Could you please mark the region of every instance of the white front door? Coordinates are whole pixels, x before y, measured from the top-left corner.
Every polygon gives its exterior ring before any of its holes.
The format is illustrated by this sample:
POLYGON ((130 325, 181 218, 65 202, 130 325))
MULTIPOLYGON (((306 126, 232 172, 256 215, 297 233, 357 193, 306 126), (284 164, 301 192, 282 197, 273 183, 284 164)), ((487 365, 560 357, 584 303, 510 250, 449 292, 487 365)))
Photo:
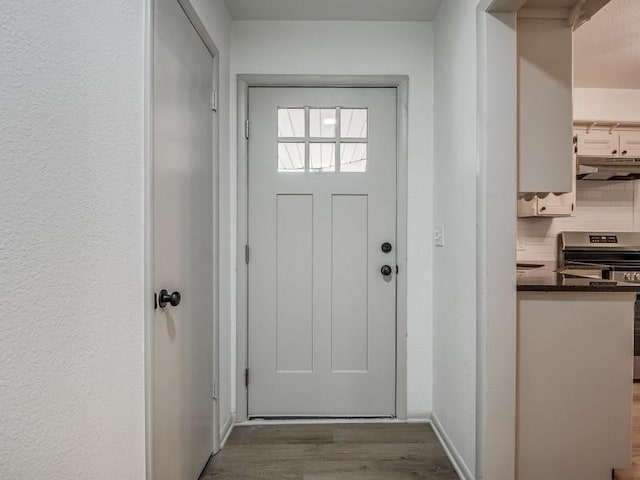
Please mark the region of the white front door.
POLYGON ((266 88, 262 87, 249 90, 249 145, 249 304, 248 417, 291 416, 395 416, 396 308, 396 88, 266 88))
POLYGON ((212 141, 213 137, 213 113, 211 107, 211 94, 213 83, 213 59, 176 0, 155 0, 154 45, 154 97, 153 101, 154 145, 154 289, 157 294, 166 289, 171 301, 177 303, 176 291, 181 294, 180 303, 174 306, 170 302, 156 309, 153 321, 152 354, 152 479, 157 480, 196 480, 213 452, 213 249, 212 141))

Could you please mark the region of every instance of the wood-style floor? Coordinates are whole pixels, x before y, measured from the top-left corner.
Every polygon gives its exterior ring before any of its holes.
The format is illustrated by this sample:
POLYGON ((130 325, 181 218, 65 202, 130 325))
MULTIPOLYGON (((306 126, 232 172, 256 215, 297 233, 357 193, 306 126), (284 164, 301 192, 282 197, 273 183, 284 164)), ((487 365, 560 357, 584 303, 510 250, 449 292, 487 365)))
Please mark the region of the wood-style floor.
POLYGON ((614 479, 619 480, 640 480, 640 383, 634 383, 633 394, 633 424, 632 437, 633 441, 632 450, 632 467, 629 469, 615 471, 614 479))
POLYGON ((429 424, 399 424, 325 424, 274 426, 236 426, 222 451, 215 456, 204 471, 201 480, 227 479, 242 480, 410 480, 458 480, 457 475, 429 424))

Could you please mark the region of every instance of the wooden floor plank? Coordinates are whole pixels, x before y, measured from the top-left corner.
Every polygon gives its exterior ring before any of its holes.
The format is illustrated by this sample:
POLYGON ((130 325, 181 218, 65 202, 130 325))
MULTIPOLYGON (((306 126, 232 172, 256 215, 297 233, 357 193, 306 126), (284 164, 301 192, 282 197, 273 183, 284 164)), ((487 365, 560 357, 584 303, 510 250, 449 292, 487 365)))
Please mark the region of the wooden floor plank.
POLYGON ((325 424, 236 427, 225 447, 206 468, 200 480, 225 480, 229 479, 258 480, 393 480, 453 480, 458 478, 453 468, 430 426, 426 424, 399 424, 325 424))

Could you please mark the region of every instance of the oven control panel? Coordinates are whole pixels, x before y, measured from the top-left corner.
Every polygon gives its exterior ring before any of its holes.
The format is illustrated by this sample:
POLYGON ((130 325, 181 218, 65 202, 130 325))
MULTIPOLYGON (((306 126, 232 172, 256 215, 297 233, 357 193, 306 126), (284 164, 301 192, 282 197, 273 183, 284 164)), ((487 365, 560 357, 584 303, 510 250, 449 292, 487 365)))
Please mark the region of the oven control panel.
POLYGON ((640 283, 640 272, 612 272, 611 276, 611 280, 638 283, 640 283))
POLYGON ((618 239, 617 235, 589 235, 589 239, 591 244, 616 244, 618 243, 618 239))

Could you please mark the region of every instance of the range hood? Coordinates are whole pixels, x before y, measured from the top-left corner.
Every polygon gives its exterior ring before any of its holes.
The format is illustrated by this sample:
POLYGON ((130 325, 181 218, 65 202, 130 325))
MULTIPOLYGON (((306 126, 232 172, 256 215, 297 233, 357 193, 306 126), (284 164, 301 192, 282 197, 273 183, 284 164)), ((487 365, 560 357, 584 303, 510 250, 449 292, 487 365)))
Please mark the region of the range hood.
POLYGON ((576 157, 576 168, 577 178, 583 180, 606 180, 619 181, 640 179, 640 122, 601 120, 574 120, 574 150, 576 157))
POLYGON ((640 179, 640 158, 629 158, 583 157, 577 156, 577 179, 583 180, 602 181, 623 181, 640 179))

